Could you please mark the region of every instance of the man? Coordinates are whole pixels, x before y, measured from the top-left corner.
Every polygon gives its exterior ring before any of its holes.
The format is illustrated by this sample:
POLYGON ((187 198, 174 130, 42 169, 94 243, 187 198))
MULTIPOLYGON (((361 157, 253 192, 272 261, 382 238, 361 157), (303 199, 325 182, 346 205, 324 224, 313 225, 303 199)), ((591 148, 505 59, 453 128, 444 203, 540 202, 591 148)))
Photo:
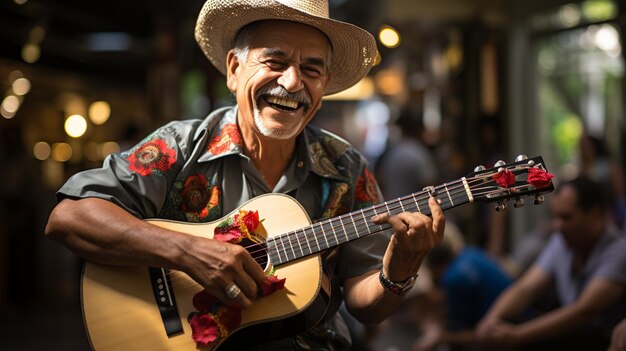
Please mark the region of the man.
MULTIPOLYGON (((367 75, 376 54, 374 37, 358 27, 328 18, 328 1, 208 0, 202 9, 196 27, 196 39, 209 60, 226 76, 228 88, 235 94, 237 106, 216 110, 203 120, 173 122, 157 130, 128 152, 109 157, 102 168, 83 172, 71 178, 58 193, 59 203, 50 215, 45 233, 88 260, 105 264, 165 267, 185 272, 225 305, 246 308, 253 304, 267 278, 263 270, 243 247, 226 242, 189 235, 155 226, 141 219, 154 217, 197 222, 214 221, 234 210, 249 199, 261 194, 273 192, 286 193, 296 198, 314 221, 335 216, 373 204, 380 199, 380 193, 363 157, 344 141, 326 132, 307 125, 321 105, 322 96, 345 89, 367 75)), ((419 213, 381 214, 370 219, 377 224, 389 224, 394 232, 390 237, 379 235, 355 241, 323 255, 325 266, 329 268, 334 286, 341 287, 348 310, 363 323, 379 323, 401 303, 403 293, 415 280, 417 271, 429 250, 441 240, 446 221, 436 200, 432 197, 429 202, 432 218, 419 213)), ((341 324, 336 316, 291 339, 263 345, 259 349, 338 349, 349 337, 333 327, 341 324)))
POLYGON ((526 345, 532 350, 555 349, 605 350, 608 346, 611 329, 620 318, 626 315, 624 296, 626 281, 626 241, 621 233, 612 227, 608 218, 606 205, 601 186, 585 178, 578 178, 562 184, 552 197, 551 208, 552 223, 555 233, 533 266, 500 296, 479 324, 477 331, 480 337, 487 343, 526 345), (520 317, 548 293, 552 282, 555 287, 559 304, 556 308, 518 324, 509 323, 512 319, 520 317))

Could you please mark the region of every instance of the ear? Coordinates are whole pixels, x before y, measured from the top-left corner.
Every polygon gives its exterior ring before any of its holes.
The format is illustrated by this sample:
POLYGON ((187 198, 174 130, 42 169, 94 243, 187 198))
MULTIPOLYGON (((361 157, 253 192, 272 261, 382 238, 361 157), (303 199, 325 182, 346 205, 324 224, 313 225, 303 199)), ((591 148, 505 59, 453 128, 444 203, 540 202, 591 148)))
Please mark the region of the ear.
POLYGON ((241 65, 233 50, 230 50, 227 55, 226 66, 226 72, 227 86, 231 92, 235 93, 237 89, 237 83, 239 70, 241 65))

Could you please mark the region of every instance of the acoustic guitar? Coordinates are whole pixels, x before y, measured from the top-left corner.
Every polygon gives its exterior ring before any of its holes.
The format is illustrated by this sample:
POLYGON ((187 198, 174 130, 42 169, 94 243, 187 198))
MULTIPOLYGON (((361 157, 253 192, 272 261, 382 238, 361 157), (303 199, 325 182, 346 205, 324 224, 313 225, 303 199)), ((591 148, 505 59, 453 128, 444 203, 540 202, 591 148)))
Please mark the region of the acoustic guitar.
MULTIPOLYGON (((261 340, 265 342, 288 337, 313 326, 323 319, 330 300, 331 291, 325 282, 321 254, 326 250, 367 236, 390 231, 389 225, 375 225, 370 219, 374 215, 387 212, 393 214, 405 211, 417 211, 429 215, 428 198, 433 195, 444 210, 472 202, 496 203, 496 210, 503 210, 511 200, 516 208, 522 205, 525 197, 534 196, 535 205, 543 202, 543 194, 551 192, 554 188, 541 157, 529 158, 520 155, 514 163, 506 164, 501 160, 492 168, 478 167, 470 174, 458 180, 431 187, 403 197, 312 224, 306 212, 295 199, 281 194, 268 194, 251 199, 228 216, 241 210, 256 211, 263 220, 257 229, 267 239, 250 250, 257 262, 267 270, 272 270, 278 277, 286 279, 284 288, 257 300, 254 305, 241 311, 241 323, 226 337, 201 347, 193 340, 189 318, 196 310, 191 300, 203 288, 183 272, 161 268, 109 266, 88 262, 84 265, 81 282, 82 310, 88 338, 93 349, 123 351, 194 350, 199 348, 209 350, 241 350, 257 344, 261 340)), ((154 225, 196 236, 211 238, 221 220, 198 224, 155 219, 148 221, 154 225)))

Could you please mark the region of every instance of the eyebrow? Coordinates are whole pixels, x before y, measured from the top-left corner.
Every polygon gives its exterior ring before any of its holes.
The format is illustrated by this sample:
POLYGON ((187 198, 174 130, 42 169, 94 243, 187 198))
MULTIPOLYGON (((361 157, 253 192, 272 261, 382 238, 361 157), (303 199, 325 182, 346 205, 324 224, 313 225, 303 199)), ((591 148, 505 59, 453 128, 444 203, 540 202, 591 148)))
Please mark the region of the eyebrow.
MULTIPOLYGON (((284 51, 280 49, 272 48, 265 48, 262 52, 262 56, 270 56, 279 57, 284 59, 288 59, 288 54, 284 51)), ((315 57, 308 57, 304 59, 304 63, 318 66, 323 67, 327 67, 323 58, 313 56, 315 57)))

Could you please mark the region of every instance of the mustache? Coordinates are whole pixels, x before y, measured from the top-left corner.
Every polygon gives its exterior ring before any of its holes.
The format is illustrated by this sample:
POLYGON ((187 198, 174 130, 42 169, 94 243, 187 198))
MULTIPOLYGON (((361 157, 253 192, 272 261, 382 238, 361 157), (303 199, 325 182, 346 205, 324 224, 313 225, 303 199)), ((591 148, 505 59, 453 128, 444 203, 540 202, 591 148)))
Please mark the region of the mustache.
POLYGON ((256 97, 257 101, 262 95, 269 95, 278 97, 297 101, 307 106, 311 106, 311 98, 308 93, 304 89, 293 93, 288 91, 281 86, 274 82, 268 84, 264 86, 257 92, 256 97))

